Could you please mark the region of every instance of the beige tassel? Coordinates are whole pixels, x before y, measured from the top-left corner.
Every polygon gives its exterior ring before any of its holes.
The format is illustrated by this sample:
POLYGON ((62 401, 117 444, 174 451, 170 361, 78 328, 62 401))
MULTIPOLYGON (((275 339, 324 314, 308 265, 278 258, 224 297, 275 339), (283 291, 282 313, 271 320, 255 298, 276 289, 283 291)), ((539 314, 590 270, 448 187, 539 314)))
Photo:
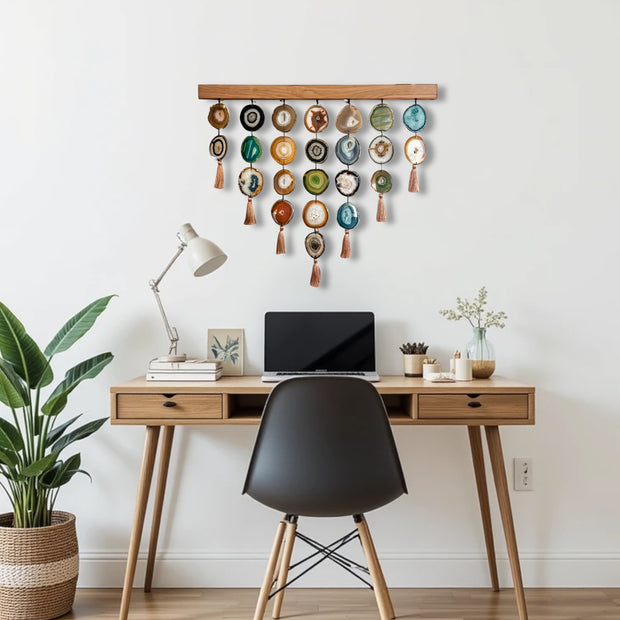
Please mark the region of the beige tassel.
POLYGON ((285 254, 286 252, 284 233, 284 229, 281 225, 277 240, 276 253, 277 254, 285 254))
POLYGON ((317 259, 314 259, 314 263, 311 276, 310 283, 311 287, 320 287, 321 275, 320 269, 318 265, 317 259))
POLYGON ((417 174, 416 165, 414 164, 411 171, 410 175, 408 191, 414 193, 419 191, 418 177, 417 174))
POLYGON ((351 254, 351 247, 350 243, 349 230, 346 230, 343 240, 342 249, 340 256, 342 258, 350 258, 351 254))
POLYGON ((377 211, 376 218, 377 222, 386 222, 386 212, 384 199, 383 194, 379 194, 378 206, 377 211))
POLYGON ((244 225, 252 225, 256 224, 256 221, 253 206, 252 199, 253 198, 249 197, 247 203, 246 211, 246 215, 244 225))
POLYGON ((214 186, 217 189, 222 189, 224 186, 224 177, 223 168, 221 160, 218 160, 218 162, 214 186))

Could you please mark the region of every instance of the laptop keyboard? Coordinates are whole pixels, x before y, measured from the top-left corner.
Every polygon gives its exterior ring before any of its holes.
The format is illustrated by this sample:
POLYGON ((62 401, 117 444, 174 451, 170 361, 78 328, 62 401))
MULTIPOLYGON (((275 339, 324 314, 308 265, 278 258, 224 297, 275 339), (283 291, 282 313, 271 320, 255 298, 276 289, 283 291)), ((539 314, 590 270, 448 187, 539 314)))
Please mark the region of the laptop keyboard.
POLYGON ((278 376, 315 376, 328 375, 332 374, 335 375, 362 376, 366 373, 358 371, 330 372, 314 372, 276 372, 275 374, 278 376))

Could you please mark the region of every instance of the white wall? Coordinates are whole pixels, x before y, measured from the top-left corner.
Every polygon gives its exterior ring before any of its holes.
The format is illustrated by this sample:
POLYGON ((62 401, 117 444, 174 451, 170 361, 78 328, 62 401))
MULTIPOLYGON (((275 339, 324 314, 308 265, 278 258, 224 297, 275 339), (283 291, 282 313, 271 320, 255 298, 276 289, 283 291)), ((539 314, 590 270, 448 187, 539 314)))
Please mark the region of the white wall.
MULTIPOLYGON (((247 372, 261 372, 262 314, 269 309, 372 309, 378 318, 379 372, 401 373, 400 342, 423 339, 443 362, 470 337, 467 324, 446 322, 437 311, 487 285, 491 308, 509 313, 508 328, 490 333, 498 353, 498 373, 537 385, 537 426, 503 430, 508 471, 515 455, 534 458, 535 491, 511 494, 526 586, 617 585, 620 572, 618 444, 620 437, 616 359, 619 347, 617 286, 619 165, 617 2, 472 1, 294 2, 41 1, 0 3, 0 118, 1 298, 44 345, 67 317, 97 296, 119 293, 92 333, 61 360, 62 367, 109 348, 117 358, 101 377, 76 391, 71 409, 92 418, 108 415, 108 387, 144 372, 146 362, 167 347, 148 282, 173 254, 177 227, 187 220, 226 249, 231 259, 208 279, 193 281, 179 264, 162 285, 163 300, 189 354, 203 355, 207 326, 245 328, 247 372), (212 189, 215 166, 207 151, 213 132, 206 119, 209 102, 197 100, 198 83, 439 83, 439 100, 426 104, 428 159, 420 168, 421 194, 406 192, 409 167, 399 149, 406 132, 400 123, 390 134, 399 144, 395 160, 387 166, 396 182, 387 199, 389 222, 375 223, 376 195, 367 186, 355 197, 364 220, 352 234, 353 259, 339 259, 342 232, 333 219, 325 230, 329 250, 321 261, 325 284, 318 290, 308 286, 311 264, 301 245, 307 231, 299 216, 306 197, 302 189, 293 194, 297 217, 286 229, 289 254, 275 256, 276 226, 267 214, 274 199, 270 179, 277 168, 266 153, 258 165, 268 182, 256 202, 259 225, 243 227, 245 201, 233 183, 242 164, 238 151, 243 134, 237 119, 242 102, 231 102, 230 152, 225 161, 226 190, 212 189)), ((157 585, 258 585, 277 516, 240 493, 256 427, 179 430, 175 445, 157 585)), ((398 428, 396 433, 411 493, 370 518, 390 583, 401 586, 487 585, 483 540, 465 430, 457 428, 398 428)), ((84 466, 93 474, 67 488, 58 505, 78 514, 82 556, 81 585, 121 585, 143 437, 141 428, 106 427, 82 446, 84 466)), ((349 577, 327 571, 305 583, 350 585, 349 577)), ((510 583, 499 521, 493 512, 504 583, 510 583)), ((308 528, 328 537, 344 524, 310 522, 308 528)), ((266 151, 276 131, 267 124, 259 133, 266 151)), ((332 186, 325 197, 334 214, 341 200, 332 186)), ((358 167, 366 182, 374 168, 366 157, 358 167)), ((292 134, 301 146, 310 136, 299 125, 292 134)), ((301 156, 291 168, 299 175, 308 167, 301 156)), ((325 134, 331 145, 339 137, 333 125, 325 134)), ((332 155, 327 170, 332 174, 341 168, 332 155)), ((367 126, 360 136, 365 143, 375 134, 367 126)), ((333 118, 342 104, 328 102, 333 118)), ((406 103, 394 104, 399 119, 406 103)), ((308 104, 295 103, 299 116, 308 104)), ((373 103, 358 103, 365 114, 373 103)))

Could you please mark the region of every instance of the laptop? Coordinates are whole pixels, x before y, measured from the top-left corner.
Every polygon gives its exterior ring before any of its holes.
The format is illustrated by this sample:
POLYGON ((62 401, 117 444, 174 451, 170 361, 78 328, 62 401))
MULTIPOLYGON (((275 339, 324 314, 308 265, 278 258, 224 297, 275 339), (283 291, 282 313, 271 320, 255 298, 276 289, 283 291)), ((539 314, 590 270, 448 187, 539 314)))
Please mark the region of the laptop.
POLYGON ((356 376, 375 382, 379 381, 379 376, 376 371, 375 352, 375 329, 374 314, 370 312, 266 312, 265 316, 264 339, 264 372, 261 379, 265 382, 275 382, 294 376, 356 376))

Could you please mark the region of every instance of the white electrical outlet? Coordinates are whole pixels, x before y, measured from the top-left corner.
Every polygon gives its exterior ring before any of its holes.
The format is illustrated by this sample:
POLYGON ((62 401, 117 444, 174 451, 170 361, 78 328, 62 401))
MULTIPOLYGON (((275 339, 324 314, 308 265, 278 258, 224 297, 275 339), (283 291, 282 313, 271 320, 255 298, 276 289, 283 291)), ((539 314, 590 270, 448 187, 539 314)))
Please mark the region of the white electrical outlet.
POLYGON ((514 471, 514 489, 518 491, 529 491, 533 490, 533 462, 531 458, 523 457, 513 459, 514 471))

